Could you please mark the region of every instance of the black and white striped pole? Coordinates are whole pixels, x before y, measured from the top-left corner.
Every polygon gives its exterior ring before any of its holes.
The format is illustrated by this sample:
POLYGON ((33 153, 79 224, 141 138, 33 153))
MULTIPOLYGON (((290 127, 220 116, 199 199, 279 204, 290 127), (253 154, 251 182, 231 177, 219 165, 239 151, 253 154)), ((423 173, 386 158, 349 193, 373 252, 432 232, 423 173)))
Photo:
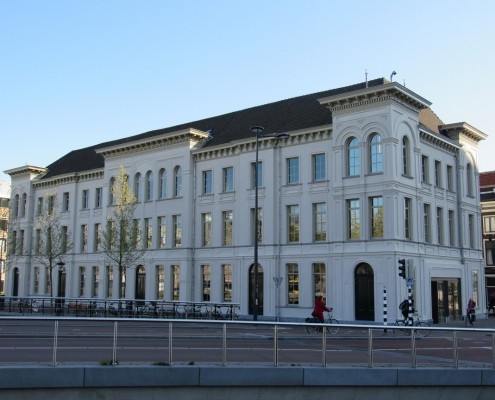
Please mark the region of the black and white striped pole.
POLYGON ((387 333, 388 312, 387 307, 387 291, 385 286, 384 285, 383 292, 383 317, 384 329, 384 333, 387 333))

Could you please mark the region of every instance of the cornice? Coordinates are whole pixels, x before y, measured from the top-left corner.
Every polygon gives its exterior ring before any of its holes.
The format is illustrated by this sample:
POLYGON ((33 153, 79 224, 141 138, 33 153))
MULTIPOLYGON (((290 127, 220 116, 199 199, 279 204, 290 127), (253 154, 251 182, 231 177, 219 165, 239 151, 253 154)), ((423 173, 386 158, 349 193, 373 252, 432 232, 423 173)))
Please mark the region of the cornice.
POLYGON ((326 106, 330 112, 358 107, 368 106, 377 103, 393 100, 417 110, 421 110, 430 106, 431 102, 418 95, 405 87, 395 82, 391 82, 383 85, 375 86, 350 92, 343 93, 319 99, 320 104, 326 106))
POLYGON ((486 134, 467 123, 463 122, 458 122, 460 123, 455 123, 442 125, 438 128, 454 140, 459 141, 460 137, 463 136, 468 139, 476 143, 487 138, 487 134, 486 134))
POLYGON ((420 127, 419 132, 420 140, 440 149, 450 152, 454 152, 461 148, 460 144, 454 143, 448 138, 443 138, 437 134, 434 133, 420 127))
POLYGON ((130 154, 158 148, 161 148, 180 144, 189 143, 191 148, 201 145, 207 141, 210 133, 191 128, 178 131, 166 133, 164 134, 118 144, 116 145, 98 149, 95 151, 106 158, 130 154))
POLYGON ((39 181, 33 181, 32 183, 34 188, 39 189, 53 187, 65 184, 69 184, 78 182, 96 180, 104 178, 104 169, 98 169, 100 170, 85 171, 78 173, 64 175, 60 175, 50 179, 39 181))
POLYGON ((38 175, 46 173, 47 169, 42 167, 39 167, 28 165, 20 167, 7 170, 3 172, 13 177, 23 175, 38 175))

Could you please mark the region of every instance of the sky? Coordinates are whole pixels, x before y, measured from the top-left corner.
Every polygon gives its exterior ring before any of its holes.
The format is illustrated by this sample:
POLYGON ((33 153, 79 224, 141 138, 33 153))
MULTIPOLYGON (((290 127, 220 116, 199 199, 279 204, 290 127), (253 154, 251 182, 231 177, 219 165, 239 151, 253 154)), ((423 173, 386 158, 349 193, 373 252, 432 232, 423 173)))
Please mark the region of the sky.
POLYGON ((446 123, 467 122, 489 136, 479 147, 479 171, 495 171, 495 157, 491 153, 495 148, 494 110, 495 68, 495 1, 423 0, 408 1, 316 0, 159 0, 79 0, 0 0, 0 180, 11 181, 4 171, 26 165, 45 167, 70 151, 116 139, 297 96, 345 86, 375 78, 389 78, 396 70, 395 80, 430 101, 432 110, 446 123))

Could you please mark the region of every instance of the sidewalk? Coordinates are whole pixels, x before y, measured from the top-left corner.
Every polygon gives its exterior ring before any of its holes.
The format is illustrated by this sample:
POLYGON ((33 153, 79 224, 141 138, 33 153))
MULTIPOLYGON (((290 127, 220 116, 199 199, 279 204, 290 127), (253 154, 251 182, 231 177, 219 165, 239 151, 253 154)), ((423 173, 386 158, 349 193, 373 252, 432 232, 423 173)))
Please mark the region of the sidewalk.
MULTIPOLYGON (((481 319, 478 316, 474 325, 475 328, 495 328, 495 316, 494 316, 490 314, 487 318, 481 319)), ((443 327, 441 326, 464 328, 466 323, 462 320, 456 320, 458 321, 454 321, 443 323, 441 323, 433 325, 434 326, 443 327)))

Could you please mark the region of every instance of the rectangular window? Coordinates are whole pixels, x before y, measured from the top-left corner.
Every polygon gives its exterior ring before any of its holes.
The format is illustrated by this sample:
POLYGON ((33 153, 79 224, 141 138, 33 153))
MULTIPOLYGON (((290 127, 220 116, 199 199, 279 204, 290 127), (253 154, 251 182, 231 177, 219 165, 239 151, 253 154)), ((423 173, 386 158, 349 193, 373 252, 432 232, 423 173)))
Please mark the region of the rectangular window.
POLYGON ((153 245, 153 239, 152 234, 153 230, 152 223, 152 219, 150 218, 146 218, 144 219, 145 239, 145 248, 151 248, 153 245))
POLYGON ((98 297, 99 287, 99 269, 97 266, 93 266, 92 270, 93 280, 92 278, 93 283, 92 290, 92 297, 94 297, 94 298, 98 297))
POLYGON ((66 226, 61 226, 61 231, 62 239, 61 237, 62 243, 62 252, 65 254, 67 252, 68 246, 69 236, 68 227, 66 226))
POLYGON ((233 215, 232 211, 228 210, 230 211, 223 211, 223 219, 222 217, 223 223, 223 245, 226 246, 232 246, 233 244, 233 215))
POLYGON ((181 215, 174 215, 173 218, 173 238, 174 242, 173 243, 173 247, 181 247, 182 243, 182 220, 181 215))
POLYGON ((324 263, 313 263, 313 299, 320 295, 326 298, 326 269, 324 263))
POLYGON ((51 288, 52 284, 51 279, 50 269, 49 267, 45 267, 45 294, 50 295, 51 295, 51 288))
POLYGON ((429 179, 428 158, 426 155, 422 155, 422 165, 421 163, 422 171, 422 183, 429 183, 429 179))
POLYGON ((256 222, 255 217, 255 210, 253 207, 251 210, 251 219, 252 223, 251 236, 251 244, 254 245, 255 239, 254 240, 254 235, 256 224, 257 222, 257 235, 258 243, 262 243, 263 235, 262 236, 263 228, 262 230, 263 223, 262 212, 262 208, 258 207, 258 218, 256 222))
POLYGON ((211 267, 208 265, 203 265, 201 266, 202 272, 202 301, 210 301, 211 279, 211 267))
POLYGON ((326 179, 326 161, 324 152, 319 154, 315 154, 312 156, 313 182, 322 181, 326 179))
POLYGON ((451 165, 447 165, 447 190, 453 192, 454 192, 454 181, 453 168, 451 165))
POLYGON ((43 212, 43 197, 38 197, 37 203, 36 214, 37 216, 41 216, 43 212))
POLYGON ((102 249, 102 237, 103 233, 102 231, 102 227, 101 223, 96 223, 94 226, 94 251, 97 252, 101 251, 102 249))
POLYGON ((212 246, 211 237, 211 224, 212 220, 211 213, 202 213, 202 247, 210 247, 212 246))
POLYGON ((223 282, 223 302, 231 302, 232 300, 233 277, 232 266, 231 264, 230 264, 224 264, 223 266, 222 264, 223 282))
POLYGON ((166 217, 162 216, 158 218, 158 247, 161 248, 165 248, 166 246, 166 231, 167 233, 166 226, 166 217))
POLYGON ((474 216, 473 214, 469 214, 468 216, 468 220, 469 240, 469 247, 474 249, 475 247, 475 225, 474 216))
POLYGON ((142 248, 141 238, 140 223, 139 219, 133 219, 132 222, 132 226, 131 235, 133 242, 134 246, 137 248, 142 248))
POLYGON ((176 301, 180 300, 180 267, 177 265, 172 265, 171 267, 172 279, 172 300, 176 301))
POLYGON ((441 162, 437 160, 435 160, 434 169, 435 167, 435 186, 441 188, 442 186, 441 172, 442 170, 441 166, 441 162))
POLYGON ((107 279, 106 294, 106 298, 111 298, 113 295, 113 267, 111 266, 107 266, 106 273, 107 271, 107 279))
POLYGON ((63 211, 69 211, 69 192, 64 192, 63 195, 63 211))
POLYGON ((299 158, 295 157, 291 158, 287 158, 287 184, 295 184, 299 183, 299 158))
POLYGON ((313 203, 313 240, 316 242, 326 241, 327 237, 327 225, 326 221, 327 217, 326 208, 326 203, 313 203))
POLYGON ((383 203, 383 198, 380 196, 376 197, 370 197, 370 213, 371 219, 370 223, 371 227, 371 238, 384 238, 383 203))
POLYGON ((455 246, 456 241, 455 232, 455 214, 453 210, 449 210, 448 213, 449 234, 449 242, 450 246, 455 246))
POLYGON ((424 204, 423 209, 423 219, 424 237, 424 241, 427 243, 431 243, 431 232, 430 211, 430 205, 428 204, 424 204))
POLYGON ((39 293, 40 284, 39 267, 34 267, 34 275, 33 290, 35 295, 38 295, 39 293))
POLYGON ((79 267, 79 297, 83 297, 84 296, 85 288, 85 267, 81 267, 83 266, 79 267))
POLYGON ((164 266, 162 265, 157 265, 156 268, 156 285, 157 283, 156 290, 156 298, 159 300, 164 300, 164 291, 165 285, 164 270, 164 266))
POLYGON ((87 189, 82 191, 82 209, 88 209, 89 207, 89 190, 87 189))
POLYGON ((256 169, 256 163, 252 163, 251 166, 252 188, 254 189, 256 186, 256 182, 258 187, 259 188, 263 187, 263 165, 261 161, 258 161, 258 165, 256 169))
POLYGON ((288 237, 288 243, 295 243, 299 242, 299 205, 288 205, 287 208, 287 215, 288 237))
POLYGON ((103 190, 100 186, 99 188, 96 188, 95 199, 95 208, 101 208, 102 206, 102 200, 103 190))
POLYGON ((82 224, 84 225, 81 225, 81 252, 87 252, 88 234, 88 227, 86 224, 82 224))
POLYGON ((287 290, 288 294, 287 303, 290 305, 295 305, 299 304, 299 283, 298 264, 293 263, 289 263, 287 266, 287 290))
POLYGON ((443 235, 443 208, 439 207, 438 206, 436 210, 437 212, 436 218, 437 226, 437 242, 440 246, 444 244, 443 235))
POLYGON ((55 203, 55 196, 52 195, 48 197, 48 201, 47 208, 49 214, 52 215, 54 211, 55 203))
POLYGON ((495 241, 485 241, 485 261, 487 266, 494 266, 495 264, 495 241))
POLYGON ((234 191, 234 176, 233 167, 227 167, 223 169, 223 192, 230 192, 234 191))
POLYGON ((20 255, 24 255, 24 246, 25 236, 25 232, 22 228, 19 233, 19 248, 18 250, 20 255))
POLYGON ((203 171, 202 175, 203 177, 203 188, 202 193, 205 194, 211 194, 213 189, 212 184, 213 174, 212 170, 206 170, 208 171, 203 171))
POLYGON ((486 216, 484 217, 483 218, 483 232, 487 234, 490 234, 495 233, 495 216, 486 216))
POLYGON ((360 227, 360 199, 351 199, 347 201, 347 207, 348 239, 360 239, 361 234, 360 227))
POLYGON ((413 222, 412 215, 412 199, 406 197, 404 200, 404 235, 405 239, 411 240, 412 238, 412 220, 413 222))

